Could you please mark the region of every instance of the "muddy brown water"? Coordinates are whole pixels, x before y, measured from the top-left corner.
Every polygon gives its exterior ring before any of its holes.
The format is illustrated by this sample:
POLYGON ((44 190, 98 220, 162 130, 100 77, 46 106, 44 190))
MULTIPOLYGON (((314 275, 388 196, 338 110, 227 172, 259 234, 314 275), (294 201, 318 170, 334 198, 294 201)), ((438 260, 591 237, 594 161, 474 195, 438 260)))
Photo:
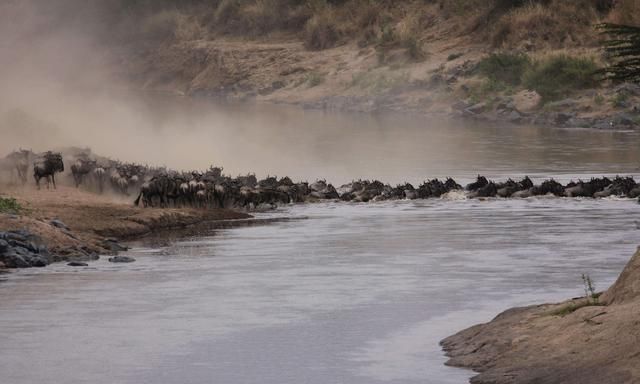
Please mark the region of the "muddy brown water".
MULTIPOLYGON (((581 273, 589 273, 600 290, 611 284, 635 249, 640 237, 634 221, 640 219, 640 206, 634 200, 537 198, 517 200, 468 200, 456 195, 443 199, 362 204, 328 203, 291 206, 257 214, 258 218, 279 219, 267 224, 166 235, 137 242, 127 255, 137 258, 134 264, 114 265, 103 259, 78 270, 59 263, 43 269, 23 270, 0 278, 0 382, 15 384, 38 383, 226 383, 231 384, 336 383, 466 383, 472 372, 447 367, 437 341, 462 328, 483 321, 512 306, 565 299, 583 294, 581 273)), ((238 140, 219 144, 220 158, 233 173, 245 170, 303 178, 324 177, 341 183, 355 177, 416 182, 427 176, 452 176, 470 181, 477 173, 503 177, 525 175, 565 179, 615 173, 636 174, 640 158, 638 135, 634 132, 604 132, 461 124, 400 115, 369 116, 255 106, 221 108, 193 113, 194 125, 209 124, 208 113, 221 116, 221 123, 207 128, 238 140)), ((210 139, 200 126, 203 141, 210 139)), ((184 143, 191 140, 187 129, 184 143)))

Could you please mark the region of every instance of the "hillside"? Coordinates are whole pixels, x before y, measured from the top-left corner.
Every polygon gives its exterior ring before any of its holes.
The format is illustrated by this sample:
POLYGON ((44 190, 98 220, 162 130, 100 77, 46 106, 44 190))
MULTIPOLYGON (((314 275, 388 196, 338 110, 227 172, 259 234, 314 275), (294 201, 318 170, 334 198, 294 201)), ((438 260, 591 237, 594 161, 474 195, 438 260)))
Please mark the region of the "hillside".
POLYGON ((41 86, 53 77, 66 93, 71 86, 94 94, 106 86, 164 92, 180 95, 216 97, 224 100, 300 104, 308 107, 375 112, 395 110, 460 115, 473 118, 559 126, 627 129, 638 125, 639 86, 600 81, 594 71, 610 63, 601 50, 603 36, 594 26, 606 22, 640 25, 640 3, 633 0, 403 0, 181 0, 58 0, 54 2, 26 0, 0 3, 0 47, 6 48, 0 62, 6 70, 0 75, 5 86, 0 101, 12 108, 32 109, 34 87, 41 93, 56 88, 41 86))
POLYGON ((476 118, 575 127, 628 128, 640 121, 635 105, 640 95, 640 87, 599 82, 592 72, 608 63, 600 49, 602 37, 594 26, 602 22, 636 24, 640 23, 640 4, 632 0, 528 1, 511 0, 367 1, 224 0, 217 2, 155 2, 153 8, 142 0, 132 5, 127 16, 120 20, 118 47, 127 49, 121 51, 119 74, 143 88, 180 94, 217 97, 229 100, 248 100, 299 104, 319 108, 371 111, 395 110, 452 114, 476 118))

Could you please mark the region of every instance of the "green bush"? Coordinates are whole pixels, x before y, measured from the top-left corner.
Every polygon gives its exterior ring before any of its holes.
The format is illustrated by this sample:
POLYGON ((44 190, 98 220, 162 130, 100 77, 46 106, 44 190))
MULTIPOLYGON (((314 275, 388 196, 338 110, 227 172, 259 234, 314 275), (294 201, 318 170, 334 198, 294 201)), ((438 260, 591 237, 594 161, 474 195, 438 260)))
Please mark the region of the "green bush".
POLYGON ((515 86, 521 83, 523 75, 531 67, 531 60, 526 54, 516 53, 493 53, 479 62, 478 67, 478 71, 492 80, 515 86))
POLYGON ((21 205, 13 198, 4 198, 0 197, 0 213, 7 213, 14 214, 19 213, 22 209, 21 205))
POLYGON ((573 57, 565 55, 557 55, 535 62, 523 76, 523 82, 526 87, 535 91, 540 94, 544 102, 560 99, 569 96, 571 92, 575 90, 591 88, 597 86, 598 80, 596 72, 599 69, 593 59, 584 57, 573 57))

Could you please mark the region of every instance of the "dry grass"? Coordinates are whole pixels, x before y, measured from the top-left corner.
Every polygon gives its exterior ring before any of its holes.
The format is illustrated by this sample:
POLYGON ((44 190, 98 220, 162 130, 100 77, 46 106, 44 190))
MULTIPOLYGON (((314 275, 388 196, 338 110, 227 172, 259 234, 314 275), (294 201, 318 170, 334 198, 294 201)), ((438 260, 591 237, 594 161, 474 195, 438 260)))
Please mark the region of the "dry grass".
POLYGON ((640 1, 636 0, 618 0, 614 9, 609 16, 609 20, 615 23, 631 25, 640 26, 640 1))
POLYGON ((337 17, 332 7, 325 7, 318 11, 309 19, 305 25, 303 38, 306 47, 311 50, 322 50, 335 46, 339 40, 341 36, 340 28, 337 21, 337 17))
POLYGON ((191 1, 147 12, 138 26, 143 36, 154 41, 170 39, 185 40, 202 38, 211 33, 256 37, 268 35, 274 32, 285 32, 303 40, 308 49, 317 50, 333 47, 343 42, 356 41, 360 47, 385 44, 390 48, 405 48, 414 59, 422 56, 421 49, 430 34, 428 29, 451 32, 484 41, 490 40, 494 48, 537 50, 594 46, 599 39, 592 25, 605 20, 628 24, 640 24, 640 1, 634 0, 576 0, 442 0, 425 2, 420 0, 390 1, 386 0, 345 0, 341 1, 319 0, 302 1, 296 0, 212 0, 207 2, 191 1), (613 3, 615 8, 608 12, 613 3))
POLYGON ((533 4, 513 9, 499 19, 495 27, 490 33, 493 46, 503 48, 546 49, 554 49, 590 45, 596 42, 596 34, 593 26, 600 18, 590 1, 585 0, 573 1, 553 0, 549 5, 533 4))

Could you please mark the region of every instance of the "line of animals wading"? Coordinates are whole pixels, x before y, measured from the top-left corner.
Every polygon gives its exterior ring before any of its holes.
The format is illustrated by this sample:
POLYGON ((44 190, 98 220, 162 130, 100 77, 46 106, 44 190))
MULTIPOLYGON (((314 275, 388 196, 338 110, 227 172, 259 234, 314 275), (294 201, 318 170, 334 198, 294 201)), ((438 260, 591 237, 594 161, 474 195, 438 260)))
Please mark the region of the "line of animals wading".
POLYGON ((358 180, 336 188, 322 179, 310 184, 306 182, 295 183, 288 177, 281 178, 271 177, 259 181, 252 175, 233 178, 222 175, 222 168, 212 168, 205 173, 177 174, 163 174, 155 176, 143 184, 134 205, 142 204, 146 207, 234 207, 253 208, 264 206, 323 200, 336 200, 362 202, 407 199, 419 199, 438 198, 454 191, 464 193, 467 198, 488 198, 492 197, 515 198, 550 195, 561 197, 585 197, 598 198, 612 196, 635 198, 640 197, 640 186, 631 177, 593 178, 588 181, 571 182, 565 185, 551 179, 536 186, 528 176, 518 181, 510 179, 503 182, 495 182, 479 175, 476 181, 463 187, 450 178, 445 180, 433 179, 425 182, 416 188, 408 183, 394 187, 379 181, 358 180))
MULTIPOLYGON (((439 198, 453 191, 463 193, 468 198, 488 198, 492 197, 515 198, 550 195, 561 197, 585 197, 598 198, 612 196, 632 198, 640 198, 640 186, 632 177, 594 178, 588 181, 581 180, 564 185, 552 179, 544 181, 536 186, 528 176, 518 181, 510 179, 503 182, 495 182, 479 175, 476 181, 463 187, 450 177, 445 180, 431 179, 416 187, 407 183, 395 187, 378 181, 358 180, 336 188, 322 179, 313 183, 303 182, 294 183, 289 177, 268 177, 260 181, 252 174, 233 178, 223 174, 223 168, 211 166, 206 172, 180 172, 111 160, 104 165, 84 153, 74 156, 71 172, 76 187, 89 184, 101 194, 107 181, 112 191, 128 196, 131 189, 139 191, 134 203, 146 207, 192 207, 205 208, 234 207, 243 208, 274 207, 284 204, 323 200, 336 200, 362 202, 390 200, 439 198)), ((62 154, 49 151, 39 155, 27 150, 19 150, 11 153, 0 162, 4 169, 11 169, 22 183, 26 183, 29 164, 33 164, 34 177, 39 188, 40 179, 44 178, 55 187, 55 173, 65 172, 62 154)))

